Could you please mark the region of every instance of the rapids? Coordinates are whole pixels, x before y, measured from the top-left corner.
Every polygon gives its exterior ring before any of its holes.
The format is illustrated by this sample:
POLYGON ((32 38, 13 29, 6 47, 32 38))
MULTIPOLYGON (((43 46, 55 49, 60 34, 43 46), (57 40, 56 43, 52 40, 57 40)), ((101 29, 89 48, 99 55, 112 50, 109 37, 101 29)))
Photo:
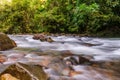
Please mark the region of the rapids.
MULTIPOLYGON (((116 61, 120 62, 120 38, 103 38, 85 37, 81 37, 75 36, 77 37, 67 36, 56 36, 58 37, 53 36, 51 37, 55 42, 50 43, 48 42, 41 42, 40 40, 36 40, 32 39, 33 35, 9 35, 10 38, 14 40, 17 44, 17 48, 10 50, 4 51, 0 51, 0 54, 3 54, 7 56, 8 57, 8 61, 3 63, 4 64, 9 64, 17 62, 21 62, 25 63, 28 62, 38 62, 44 58, 43 56, 40 56, 36 54, 33 54, 33 52, 42 52, 50 50, 54 50, 59 51, 68 50, 72 52, 73 54, 82 55, 92 56, 94 58, 91 60, 96 61, 116 61), (27 59, 28 57, 29 59, 29 60, 27 59)), ((106 72, 102 72, 99 68, 93 68, 89 66, 85 65, 78 65, 72 67, 77 71, 81 71, 83 74, 73 76, 72 78, 67 77, 64 79, 59 79, 65 76, 59 76, 54 75, 50 69, 45 69, 45 73, 46 72, 55 78, 52 78, 49 80, 119 80, 119 77, 117 77, 113 76, 112 79, 109 75, 109 74, 106 75, 105 73, 108 73, 107 71, 108 70, 102 70, 106 72)), ((110 70, 109 72, 111 72, 110 70)))
POLYGON ((31 35, 16 35, 18 36, 14 35, 9 35, 11 39, 12 38, 16 42, 18 47, 27 48, 33 48, 40 49, 44 51, 45 50, 59 50, 57 51, 64 50, 69 50, 73 52, 75 54, 90 55, 94 56, 95 60, 108 60, 119 59, 120 57, 120 38, 100 38, 84 37, 68 37, 64 36, 52 37, 52 39, 56 42, 51 43, 47 42, 40 42, 42 41, 32 39, 33 36, 31 35), (86 43, 95 44, 92 46, 87 46, 82 43, 86 43))

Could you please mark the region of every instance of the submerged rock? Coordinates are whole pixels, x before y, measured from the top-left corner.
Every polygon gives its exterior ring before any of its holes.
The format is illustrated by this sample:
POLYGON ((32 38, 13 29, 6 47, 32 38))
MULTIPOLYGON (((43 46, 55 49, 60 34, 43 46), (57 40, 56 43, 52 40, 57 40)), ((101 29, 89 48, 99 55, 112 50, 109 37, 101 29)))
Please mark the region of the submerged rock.
POLYGON ((101 43, 95 44, 83 42, 82 44, 81 42, 81 45, 89 47, 95 46, 99 46, 103 44, 101 43))
POLYGON ((43 70, 41 66, 35 65, 24 64, 20 63, 17 63, 15 64, 10 65, 3 70, 0 74, 0 78, 2 78, 0 80, 8 80, 7 77, 11 77, 12 79, 10 80, 13 80, 14 77, 14 80, 47 80, 48 78, 44 71, 43 70), (5 76, 8 75, 10 76, 5 76), (6 79, 3 79, 4 78, 6 79))
POLYGON ((0 33, 0 51, 5 50, 7 50, 13 48, 17 46, 15 42, 16 41, 14 41, 7 36, 6 34, 2 33, 0 33))
POLYGON ((114 72, 114 75, 119 77, 120 75, 120 71, 119 67, 120 65, 120 61, 94 61, 92 66, 95 67, 104 69, 108 70, 112 70, 110 71, 114 72))

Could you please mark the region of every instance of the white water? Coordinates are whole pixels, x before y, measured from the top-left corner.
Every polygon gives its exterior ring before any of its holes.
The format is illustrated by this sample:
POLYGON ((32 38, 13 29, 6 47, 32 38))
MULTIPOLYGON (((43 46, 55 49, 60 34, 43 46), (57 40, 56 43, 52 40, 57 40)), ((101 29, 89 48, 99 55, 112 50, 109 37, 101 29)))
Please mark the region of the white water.
POLYGON ((18 47, 22 47, 26 48, 30 47, 31 48, 36 48, 44 50, 69 50, 75 54, 93 55, 96 61, 97 60, 110 60, 114 58, 115 58, 119 59, 120 57, 120 38, 97 38, 81 37, 79 38, 62 36, 56 37, 52 37, 52 39, 56 42, 51 43, 45 42, 40 42, 39 40, 35 40, 31 38, 34 36, 30 35, 23 35, 25 36, 20 35, 16 36, 12 35, 9 36, 17 43, 18 47), (89 46, 82 45, 81 43, 87 43, 96 44, 100 44, 98 45, 89 47, 89 46))

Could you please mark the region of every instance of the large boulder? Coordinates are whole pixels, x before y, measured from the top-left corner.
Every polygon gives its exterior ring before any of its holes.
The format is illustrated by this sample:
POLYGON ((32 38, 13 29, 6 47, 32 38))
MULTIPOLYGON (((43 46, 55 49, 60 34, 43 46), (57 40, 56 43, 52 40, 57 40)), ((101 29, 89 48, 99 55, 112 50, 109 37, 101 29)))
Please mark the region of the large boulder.
POLYGON ((6 34, 2 33, 0 33, 0 51, 5 50, 7 50, 13 48, 17 46, 15 42, 16 41, 14 41, 7 36, 6 34))
POLYGON ((37 65, 31 64, 16 63, 8 66, 4 69, 3 70, 0 74, 0 80, 47 80, 48 78, 48 77, 43 70, 42 67, 37 65), (10 78, 12 79, 7 79, 10 78))

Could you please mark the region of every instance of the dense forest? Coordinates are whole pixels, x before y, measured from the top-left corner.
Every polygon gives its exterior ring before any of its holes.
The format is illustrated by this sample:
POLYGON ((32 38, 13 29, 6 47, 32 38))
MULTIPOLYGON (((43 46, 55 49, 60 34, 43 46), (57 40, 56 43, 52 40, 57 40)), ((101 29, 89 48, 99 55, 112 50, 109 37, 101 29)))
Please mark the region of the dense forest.
POLYGON ((26 33, 38 33, 42 32, 55 33, 67 33, 86 34, 100 36, 109 36, 113 37, 120 36, 120 0, 11 0, 11 2, 1 2, 0 5, 0 32, 9 33, 9 34, 26 33))

